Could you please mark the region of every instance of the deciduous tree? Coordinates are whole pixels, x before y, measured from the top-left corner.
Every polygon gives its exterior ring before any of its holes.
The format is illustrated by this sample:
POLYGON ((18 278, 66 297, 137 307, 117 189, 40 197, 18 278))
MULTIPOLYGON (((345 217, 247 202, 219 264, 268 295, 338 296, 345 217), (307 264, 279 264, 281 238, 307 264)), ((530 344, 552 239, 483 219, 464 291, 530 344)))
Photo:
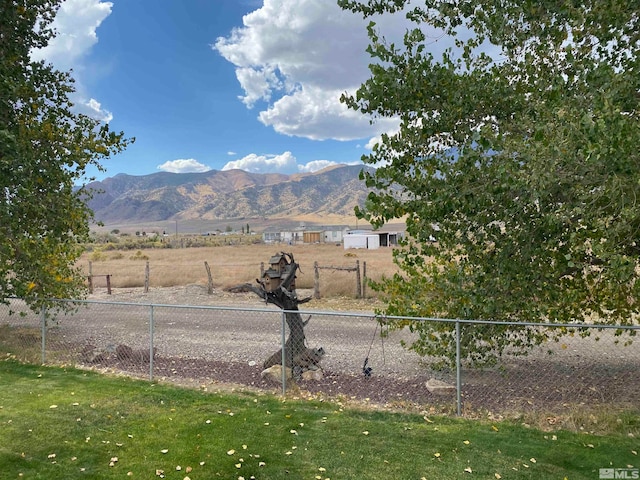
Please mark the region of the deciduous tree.
POLYGON ((86 116, 74 112, 69 96, 74 91, 72 74, 56 70, 50 63, 30 61, 31 50, 46 46, 56 33, 50 28, 61 0, 3 0, 0 4, 0 299, 15 295, 25 299, 33 308, 49 298, 76 297, 84 293, 84 281, 75 263, 82 250, 82 241, 87 239, 92 212, 86 207, 85 200, 89 193, 81 185, 88 166, 102 168, 101 161, 126 147, 129 142, 122 134, 110 131, 109 126, 86 116))
MULTIPOLYGON (((367 185, 375 189, 358 215, 378 226, 393 218, 406 218, 408 238, 395 257, 402 272, 376 285, 388 298, 387 314, 513 321, 632 324, 640 311, 640 210, 637 199, 640 192, 640 13, 636 2, 620 0, 553 1, 479 0, 409 2, 405 0, 339 1, 342 6, 366 17, 381 13, 403 15, 413 23, 400 45, 387 42, 373 23, 369 24, 371 76, 354 95, 343 95, 343 101, 351 108, 375 116, 400 118, 400 131, 385 136, 363 162, 378 166, 374 173, 362 173, 367 185), (437 56, 429 52, 432 45, 450 38, 452 46, 437 56)), ((494 359, 508 348, 520 354, 549 337, 546 333, 517 326, 477 326, 463 327, 463 352, 467 358, 481 362, 494 359)), ((414 348, 422 354, 451 357, 454 334, 450 325, 423 325, 414 348)))

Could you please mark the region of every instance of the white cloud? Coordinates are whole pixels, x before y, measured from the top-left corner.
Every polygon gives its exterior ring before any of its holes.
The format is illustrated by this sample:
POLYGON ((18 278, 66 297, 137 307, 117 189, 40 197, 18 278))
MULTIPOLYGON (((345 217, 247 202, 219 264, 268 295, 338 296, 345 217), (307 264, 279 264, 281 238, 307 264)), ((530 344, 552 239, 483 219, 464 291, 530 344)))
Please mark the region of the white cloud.
MULTIPOLYGON (((314 160, 304 164, 298 164, 296 157, 290 151, 286 151, 281 154, 265 154, 261 155, 255 154, 250 154, 238 160, 228 162, 221 170, 226 170, 239 169, 254 173, 279 173, 290 174, 298 172, 303 173, 312 173, 323 169, 330 166, 343 164, 338 162, 327 160, 314 160)), ((358 164, 361 162, 355 162, 354 164, 358 164)))
POLYGON ((235 156, 237 153, 233 151, 228 151, 227 154, 229 156, 235 156))
MULTIPOLYGON (((394 127, 398 122, 383 120, 371 125, 369 119, 348 109, 338 101, 343 92, 354 92, 369 75, 368 65, 370 60, 365 51, 368 41, 366 26, 368 22, 357 15, 340 9, 334 1, 318 0, 264 0, 262 7, 244 16, 242 27, 234 29, 228 37, 218 38, 213 48, 236 67, 236 75, 245 94, 241 99, 249 108, 261 102, 267 102, 266 108, 259 113, 259 120, 279 133, 318 140, 323 139, 351 140, 375 135, 394 127)), ((399 38, 407 25, 402 15, 396 15, 378 20, 390 35, 399 38)))
POLYGON ((194 159, 175 159, 177 160, 168 161, 162 164, 157 166, 159 170, 172 173, 193 173, 206 172, 212 169, 194 159))
POLYGON ((73 76, 76 81, 74 85, 76 92, 70 95, 71 100, 75 105, 74 110, 104 122, 110 122, 114 116, 110 112, 102 108, 101 103, 92 98, 84 92, 85 88, 82 81, 82 73, 85 68, 83 62, 84 58, 98 41, 97 30, 100 25, 111 13, 113 3, 96 0, 64 0, 61 4, 52 25, 56 31, 56 35, 45 48, 31 50, 31 60, 38 61, 43 60, 54 65, 58 70, 65 71, 73 70, 73 76))
POLYGON ((101 103, 96 100, 92 98, 87 101, 83 101, 81 100, 77 103, 75 105, 76 110, 88 116, 104 122, 108 123, 112 120, 113 116, 111 112, 102 108, 101 103))
MULTIPOLYGON (((218 38, 212 47, 236 68, 236 76, 244 92, 240 99, 250 108, 257 106, 261 109, 258 115, 259 120, 279 133, 317 140, 329 139, 350 140, 378 137, 383 133, 397 131, 399 123, 397 119, 377 119, 372 123, 357 112, 348 109, 338 101, 342 93, 353 93, 371 75, 367 65, 372 61, 366 51, 368 45, 367 26, 372 19, 386 41, 401 45, 406 29, 415 27, 402 12, 364 19, 358 14, 342 10, 334 0, 264 0, 261 7, 243 17, 243 26, 233 29, 228 36, 218 38)), ((454 46, 453 39, 430 27, 424 26, 427 47, 437 59, 446 48, 454 46)), ((468 38, 470 34, 462 25, 458 30, 459 38, 468 38)), ((482 50, 489 51, 491 46, 483 44, 482 50)))
POLYGON ((342 92, 337 90, 328 90, 313 86, 305 86, 297 92, 284 96, 259 114, 259 119, 263 124, 273 127, 276 132, 292 136, 297 136, 317 140, 333 139, 338 140, 350 140, 367 137, 378 131, 385 131, 398 128, 399 121, 395 119, 380 119, 373 128, 368 118, 353 110, 348 109, 337 100, 342 92))
POLYGON ((312 173, 321 170, 330 166, 338 165, 338 163, 333 161, 325 160, 316 160, 308 163, 304 165, 298 165, 298 170, 303 173, 312 173))
POLYGON ((67 70, 79 67, 78 62, 98 41, 96 31, 104 19, 110 15, 113 4, 109 2, 103 2, 99 0, 65 0, 61 5, 54 20, 53 25, 57 33, 46 47, 31 52, 32 59, 37 61, 44 59, 52 63, 60 70, 67 70))
POLYGON ((294 157, 290 151, 286 151, 279 155, 267 154, 269 155, 262 155, 250 154, 238 160, 228 162, 222 169, 223 171, 227 170, 238 169, 255 173, 272 173, 276 172, 287 173, 297 170, 297 164, 295 156, 294 157))

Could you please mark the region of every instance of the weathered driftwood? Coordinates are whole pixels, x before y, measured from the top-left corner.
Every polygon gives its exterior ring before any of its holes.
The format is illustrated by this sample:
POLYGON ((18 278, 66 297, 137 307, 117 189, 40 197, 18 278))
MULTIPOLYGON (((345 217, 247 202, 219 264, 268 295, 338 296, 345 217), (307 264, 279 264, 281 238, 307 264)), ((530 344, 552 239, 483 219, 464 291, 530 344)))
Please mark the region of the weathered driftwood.
MULTIPOLYGON (((296 274, 299 267, 292 254, 282 252, 288 264, 282 275, 280 284, 277 288, 273 288, 262 279, 257 279, 257 285, 245 284, 244 286, 262 298, 268 303, 272 303, 285 311, 285 318, 289 331, 289 335, 285 343, 284 366, 292 369, 296 377, 306 370, 316 369, 324 354, 323 348, 311 349, 306 346, 306 340, 304 329, 311 317, 304 321, 299 313, 298 305, 310 301, 313 297, 298 298, 294 287, 296 274)), ((281 365, 283 361, 282 348, 265 360, 263 365, 265 369, 275 365, 281 365)))

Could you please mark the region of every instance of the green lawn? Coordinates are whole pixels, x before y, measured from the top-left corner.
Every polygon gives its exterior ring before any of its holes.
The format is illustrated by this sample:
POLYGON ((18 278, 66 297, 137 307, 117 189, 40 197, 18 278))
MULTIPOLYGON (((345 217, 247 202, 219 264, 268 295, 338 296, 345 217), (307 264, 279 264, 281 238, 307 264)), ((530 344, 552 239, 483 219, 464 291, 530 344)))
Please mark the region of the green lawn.
POLYGON ((258 393, 219 394, 156 384, 78 370, 20 364, 8 356, 0 362, 0 479, 105 479, 109 478, 226 479, 455 479, 459 478, 516 479, 598 479, 598 468, 638 466, 640 417, 626 412, 615 432, 601 436, 563 431, 545 432, 507 421, 493 423, 485 421, 352 409, 336 403, 286 399, 258 393))

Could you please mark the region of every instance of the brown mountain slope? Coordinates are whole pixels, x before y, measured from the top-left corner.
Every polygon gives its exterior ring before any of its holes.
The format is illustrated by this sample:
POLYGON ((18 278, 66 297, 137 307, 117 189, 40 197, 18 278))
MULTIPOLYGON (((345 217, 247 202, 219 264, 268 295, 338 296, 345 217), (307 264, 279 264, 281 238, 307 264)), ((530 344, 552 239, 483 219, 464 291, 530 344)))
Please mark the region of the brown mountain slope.
POLYGON ((238 170, 180 174, 160 173, 142 176, 118 175, 90 185, 93 189, 100 191, 87 203, 95 212, 96 220, 109 224, 146 221, 202 219, 210 220, 249 217, 284 217, 313 214, 327 214, 352 215, 356 205, 362 206, 369 191, 358 176, 363 167, 341 165, 310 174, 285 175, 281 174, 256 174, 238 170))

